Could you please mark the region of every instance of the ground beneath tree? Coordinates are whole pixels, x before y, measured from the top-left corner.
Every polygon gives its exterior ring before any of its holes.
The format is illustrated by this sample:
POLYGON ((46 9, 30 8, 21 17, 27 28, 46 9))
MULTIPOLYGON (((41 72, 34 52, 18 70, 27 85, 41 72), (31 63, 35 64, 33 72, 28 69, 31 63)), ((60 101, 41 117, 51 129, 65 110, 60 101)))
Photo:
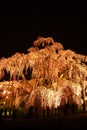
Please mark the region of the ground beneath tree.
POLYGON ((4 121, 0 121, 0 128, 1 130, 5 129, 7 130, 12 129, 21 128, 25 130, 26 128, 28 129, 47 130, 81 130, 86 129, 87 125, 87 115, 75 115, 73 116, 64 116, 51 118, 39 119, 32 119, 28 120, 30 119, 26 120, 28 119, 24 120, 12 120, 4 121))

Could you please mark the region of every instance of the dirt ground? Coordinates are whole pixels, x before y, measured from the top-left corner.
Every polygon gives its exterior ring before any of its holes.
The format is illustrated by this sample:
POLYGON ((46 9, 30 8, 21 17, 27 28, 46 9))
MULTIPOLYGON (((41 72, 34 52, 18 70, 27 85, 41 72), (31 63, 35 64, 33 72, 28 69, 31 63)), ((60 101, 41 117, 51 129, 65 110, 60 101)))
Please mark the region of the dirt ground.
POLYGON ((22 128, 23 130, 28 129, 33 130, 31 129, 44 130, 81 130, 86 129, 87 125, 87 115, 77 115, 72 116, 67 116, 50 118, 40 119, 30 119, 26 120, 28 119, 20 120, 6 120, 0 121, 0 130, 15 130, 19 128, 19 129, 22 128))

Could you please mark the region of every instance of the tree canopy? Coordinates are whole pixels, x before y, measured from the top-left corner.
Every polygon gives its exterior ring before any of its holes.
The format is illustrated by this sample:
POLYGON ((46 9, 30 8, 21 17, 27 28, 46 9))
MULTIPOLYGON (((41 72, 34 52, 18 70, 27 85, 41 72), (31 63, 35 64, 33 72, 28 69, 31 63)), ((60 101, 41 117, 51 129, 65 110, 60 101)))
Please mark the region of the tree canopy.
POLYGON ((33 42, 33 46, 28 49, 26 54, 17 52, 15 54, 8 58, 2 57, 0 60, 0 100, 5 99, 5 94, 9 95, 6 92, 3 97, 4 90, 10 91, 9 92, 13 95, 14 99, 12 99, 13 101, 13 105, 17 107, 22 106, 26 112, 28 108, 32 105, 37 105, 37 103, 40 107, 45 109, 47 105, 50 108, 55 108, 68 102, 69 103, 75 103, 79 106, 81 106, 84 101, 85 99, 86 101, 86 90, 85 92, 87 85, 87 56, 79 54, 69 49, 65 50, 62 44, 57 42, 51 37, 49 37, 45 38, 40 36, 33 42), (82 94, 83 92, 83 96, 82 98, 82 94))

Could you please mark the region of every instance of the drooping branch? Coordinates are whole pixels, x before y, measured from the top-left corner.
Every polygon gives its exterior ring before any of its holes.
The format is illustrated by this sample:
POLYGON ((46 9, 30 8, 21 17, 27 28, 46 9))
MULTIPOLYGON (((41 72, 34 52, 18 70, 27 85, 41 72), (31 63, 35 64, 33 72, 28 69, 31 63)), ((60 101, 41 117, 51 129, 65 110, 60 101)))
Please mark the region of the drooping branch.
POLYGON ((45 38, 40 36, 37 38, 38 39, 34 41, 33 46, 35 47, 39 47, 41 45, 43 47, 47 46, 48 45, 49 46, 54 44, 54 41, 52 37, 49 37, 45 38))

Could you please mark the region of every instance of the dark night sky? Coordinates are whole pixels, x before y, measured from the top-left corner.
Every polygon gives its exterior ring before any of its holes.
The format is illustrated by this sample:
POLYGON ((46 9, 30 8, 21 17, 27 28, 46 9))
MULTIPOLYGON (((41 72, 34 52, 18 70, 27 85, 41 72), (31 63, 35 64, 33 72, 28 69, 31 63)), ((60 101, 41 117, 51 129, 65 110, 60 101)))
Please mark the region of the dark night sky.
POLYGON ((38 3, 40 4, 35 5, 37 4, 29 5, 28 8, 22 8, 24 7, 18 8, 13 9, 15 10, 3 11, 3 9, 0 13, 0 58, 3 57, 8 57, 12 55, 17 52, 23 52, 25 53, 30 46, 32 46, 33 41, 37 39, 38 36, 48 37, 49 36, 53 37, 55 41, 61 42, 63 45, 65 49, 70 49, 75 51, 78 53, 84 54, 87 55, 86 44, 86 30, 87 24, 85 20, 86 20, 86 14, 78 9, 70 8, 59 7, 59 5, 55 4, 49 4, 38 3))

